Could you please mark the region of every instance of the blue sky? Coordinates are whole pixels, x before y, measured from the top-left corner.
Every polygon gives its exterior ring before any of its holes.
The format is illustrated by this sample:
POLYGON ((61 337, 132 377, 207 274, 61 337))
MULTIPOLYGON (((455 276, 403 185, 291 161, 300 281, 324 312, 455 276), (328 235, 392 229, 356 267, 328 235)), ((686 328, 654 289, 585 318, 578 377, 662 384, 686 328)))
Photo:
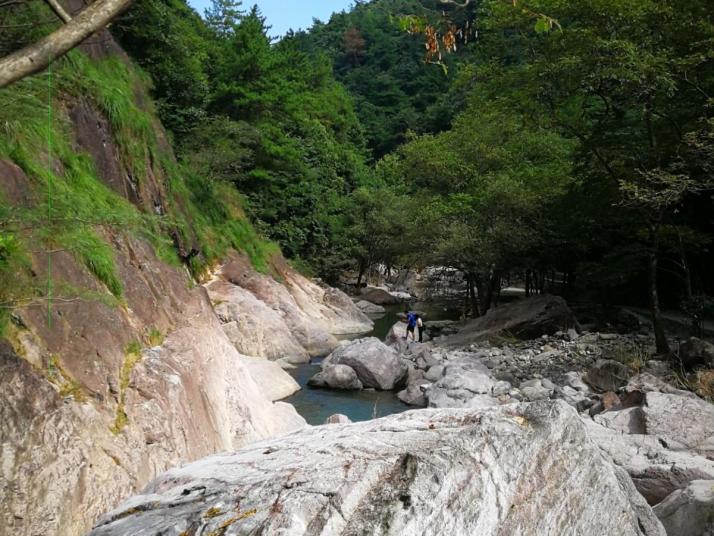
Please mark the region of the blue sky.
MULTIPOLYGON (((327 22, 332 13, 341 11, 347 8, 352 4, 352 0, 243 0, 243 7, 248 8, 254 4, 258 5, 267 20, 267 24, 273 27, 269 33, 274 36, 284 35, 289 29, 304 29, 310 27, 314 18, 327 22)), ((202 15, 206 7, 210 5, 210 0, 188 0, 189 4, 193 7, 202 15)))

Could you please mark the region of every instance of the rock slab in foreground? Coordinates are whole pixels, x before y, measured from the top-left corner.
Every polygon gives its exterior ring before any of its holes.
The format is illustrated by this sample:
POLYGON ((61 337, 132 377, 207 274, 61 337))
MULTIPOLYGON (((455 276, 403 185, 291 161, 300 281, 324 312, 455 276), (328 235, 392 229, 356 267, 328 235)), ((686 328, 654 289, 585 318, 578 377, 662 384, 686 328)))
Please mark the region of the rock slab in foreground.
POLYGON ((421 410, 361 423, 310 428, 279 439, 254 444, 236 453, 213 456, 160 476, 142 494, 129 500, 101 520, 90 536, 178 536, 182 534, 267 535, 287 534, 294 535, 515 535, 664 536, 665 531, 623 470, 608 461, 590 441, 576 412, 562 401, 480 410, 421 410))

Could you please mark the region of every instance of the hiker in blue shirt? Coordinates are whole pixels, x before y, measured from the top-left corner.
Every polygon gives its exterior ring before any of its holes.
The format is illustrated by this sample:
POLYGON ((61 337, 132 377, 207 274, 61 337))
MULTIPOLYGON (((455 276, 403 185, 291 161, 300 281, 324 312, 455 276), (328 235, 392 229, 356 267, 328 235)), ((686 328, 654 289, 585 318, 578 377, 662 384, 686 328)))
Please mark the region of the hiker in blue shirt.
POLYGON ((409 335, 410 333, 413 341, 415 341, 415 330, 417 323, 417 314, 413 312, 407 310, 407 329, 405 338, 408 342, 409 335))

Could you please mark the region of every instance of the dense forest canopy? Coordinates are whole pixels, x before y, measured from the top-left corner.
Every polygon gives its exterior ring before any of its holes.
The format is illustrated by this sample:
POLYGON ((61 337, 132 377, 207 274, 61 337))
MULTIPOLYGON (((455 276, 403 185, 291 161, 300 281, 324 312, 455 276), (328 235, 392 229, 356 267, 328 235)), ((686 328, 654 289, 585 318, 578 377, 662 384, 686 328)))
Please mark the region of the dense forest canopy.
MULTIPOLYGON (((656 316, 659 301, 698 317, 710 310, 714 284, 712 171, 714 167, 714 28, 709 0, 686 0, 675 4, 662 0, 532 0, 525 4, 490 0, 460 4, 435 0, 377 0, 356 3, 351 10, 275 41, 260 10, 233 0, 216 0, 202 17, 181 0, 137 0, 110 30, 150 78, 159 115, 170 134, 196 200, 213 199, 228 188, 237 195, 262 234, 274 241, 298 267, 332 281, 353 268, 361 279, 370 266, 445 266, 460 269, 466 278, 473 315, 483 314, 496 301, 501 287, 509 280, 525 281, 529 292, 555 291, 600 302, 651 303, 656 316), (425 32, 405 31, 404 19, 439 29, 447 25, 466 38, 452 45, 440 30, 445 51, 439 62, 429 61, 425 32)), ((32 32, 4 32, 0 47, 10 51, 44 30, 35 25, 32 32)), ((33 11, 3 10, 5 21, 20 24, 37 16, 33 11)), ((660 332, 659 348, 667 350, 660 332)))

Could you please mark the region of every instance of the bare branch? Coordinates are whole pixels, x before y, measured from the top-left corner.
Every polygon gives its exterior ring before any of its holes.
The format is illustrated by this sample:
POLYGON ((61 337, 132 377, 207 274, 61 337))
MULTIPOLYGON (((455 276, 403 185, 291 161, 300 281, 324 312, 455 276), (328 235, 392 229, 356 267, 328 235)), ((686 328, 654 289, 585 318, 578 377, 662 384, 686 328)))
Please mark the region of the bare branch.
POLYGON ((71 17, 64 9, 57 0, 46 0, 46 1, 59 18, 63 20, 65 23, 69 23, 71 21, 71 17))
POLYGON ((4 2, 0 2, 0 8, 2 8, 13 5, 19 5, 27 3, 27 0, 8 0, 4 2))

